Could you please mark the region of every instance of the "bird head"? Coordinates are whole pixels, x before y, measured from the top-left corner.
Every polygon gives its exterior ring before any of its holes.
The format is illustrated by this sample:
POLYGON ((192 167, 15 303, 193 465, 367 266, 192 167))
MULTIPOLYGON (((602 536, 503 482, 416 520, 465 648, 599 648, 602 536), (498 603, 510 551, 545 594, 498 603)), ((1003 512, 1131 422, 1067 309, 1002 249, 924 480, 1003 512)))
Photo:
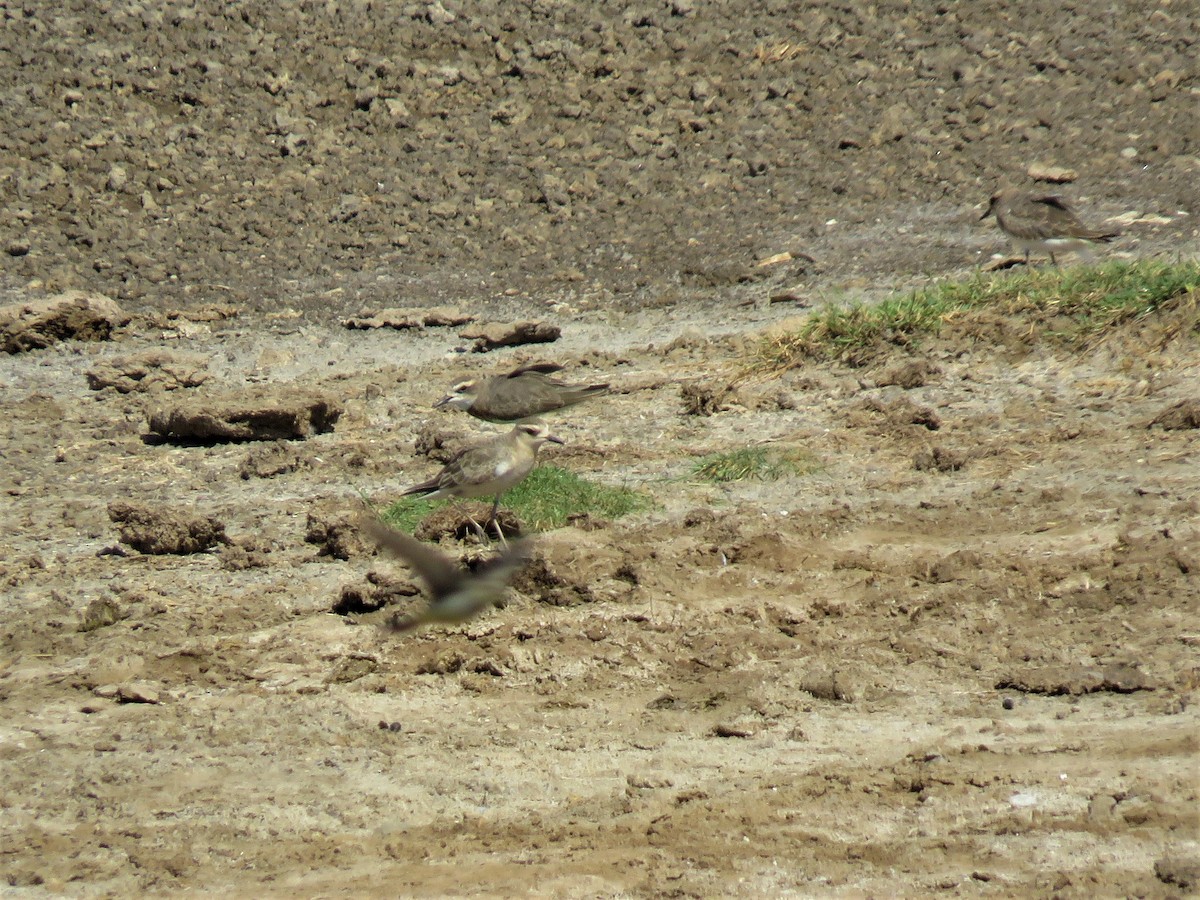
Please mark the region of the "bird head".
POLYGON ((981 221, 986 218, 995 214, 996 210, 1002 199, 1003 193, 998 191, 991 196, 987 207, 983 214, 979 217, 981 221))
POLYGON ((534 421, 516 425, 513 431, 520 439, 530 442, 533 446, 537 447, 546 442, 552 442, 564 445, 564 440, 551 433, 547 425, 541 422, 534 421))
POLYGON ((446 396, 434 404, 434 408, 449 407, 467 410, 475 400, 478 392, 479 384, 478 380, 467 380, 454 385, 446 396))

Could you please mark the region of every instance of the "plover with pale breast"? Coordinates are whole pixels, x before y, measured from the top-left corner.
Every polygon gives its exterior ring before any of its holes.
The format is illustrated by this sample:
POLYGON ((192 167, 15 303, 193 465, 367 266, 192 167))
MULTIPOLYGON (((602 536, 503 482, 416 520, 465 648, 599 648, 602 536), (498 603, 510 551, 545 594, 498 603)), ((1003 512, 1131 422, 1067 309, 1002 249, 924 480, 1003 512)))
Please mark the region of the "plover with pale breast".
POLYGON ((1049 253, 1052 264, 1057 265, 1056 253, 1067 251, 1079 251, 1088 252, 1094 243, 1109 243, 1120 234, 1119 230, 1096 229, 1084 225, 1071 205, 1056 195, 1026 193, 1007 189, 995 193, 981 219, 994 215, 999 226, 1024 253, 1027 265, 1031 249, 1049 253))
POLYGON ((493 423, 517 422, 574 405, 588 399, 606 394, 610 389, 607 383, 586 384, 569 384, 550 377, 554 373, 562 370, 564 366, 548 363, 525 365, 508 373, 487 378, 467 380, 455 385, 447 396, 438 401, 435 407, 451 407, 464 410, 476 418, 493 423))
POLYGON ((402 495, 423 495, 432 500, 445 497, 472 498, 491 496, 495 498, 487 524, 494 524, 502 495, 525 478, 534 467, 539 449, 545 442, 564 443, 562 439, 552 434, 544 424, 537 422, 517 424, 511 431, 480 444, 464 449, 448 462, 439 474, 404 491, 402 495))
POLYGON ((531 544, 527 541, 515 542, 494 558, 469 571, 463 568, 437 549, 387 525, 372 517, 364 516, 360 525, 381 548, 406 562, 427 585, 429 600, 427 607, 415 615, 407 616, 395 615, 387 623, 387 628, 394 632, 405 632, 429 622, 455 623, 464 621, 500 602, 513 575, 530 560, 531 544))

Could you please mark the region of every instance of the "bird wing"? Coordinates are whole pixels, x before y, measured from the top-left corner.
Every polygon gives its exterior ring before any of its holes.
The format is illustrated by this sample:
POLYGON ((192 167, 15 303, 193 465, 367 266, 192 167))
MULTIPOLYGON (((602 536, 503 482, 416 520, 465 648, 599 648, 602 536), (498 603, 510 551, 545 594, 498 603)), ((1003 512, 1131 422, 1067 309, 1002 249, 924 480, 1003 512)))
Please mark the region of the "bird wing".
POLYGON ((443 553, 403 532, 388 526, 374 517, 363 516, 360 521, 361 528, 385 551, 400 558, 409 564, 427 584, 434 602, 453 590, 464 577, 464 573, 443 553))
POLYGON ((435 598, 426 608, 414 614, 395 614, 385 624, 385 628, 394 633, 406 632, 430 622, 462 622, 498 603, 515 571, 530 560, 532 543, 525 539, 508 546, 499 556, 478 564, 471 571, 460 574, 453 589, 443 596, 435 598))
POLYGON ((516 378, 529 373, 534 373, 546 375, 563 370, 564 366, 558 364, 548 363, 535 363, 519 367, 506 375, 505 378, 516 378))
POLYGON ((1055 195, 1030 196, 1030 202, 1045 208, 1044 211, 1053 216, 1055 213, 1050 210, 1065 214, 1073 218, 1076 216, 1074 208, 1066 201, 1062 197, 1055 195))
POLYGON ((509 377, 490 384, 486 401, 489 412, 505 421, 523 420, 572 405, 607 391, 608 385, 583 385, 569 384, 549 378, 539 372, 527 372, 524 377, 518 378, 509 377))
POLYGON ((1120 230, 1106 230, 1089 227, 1082 222, 1073 207, 1060 197, 1052 194, 1031 198, 1033 204, 1039 205, 1041 214, 1046 222, 1063 231, 1064 236, 1081 238, 1087 240, 1107 242, 1120 235, 1120 230))
POLYGON ((438 487, 447 489, 469 487, 491 479, 491 470, 488 464, 491 460, 490 445, 484 445, 465 449, 450 460, 437 477, 438 487))

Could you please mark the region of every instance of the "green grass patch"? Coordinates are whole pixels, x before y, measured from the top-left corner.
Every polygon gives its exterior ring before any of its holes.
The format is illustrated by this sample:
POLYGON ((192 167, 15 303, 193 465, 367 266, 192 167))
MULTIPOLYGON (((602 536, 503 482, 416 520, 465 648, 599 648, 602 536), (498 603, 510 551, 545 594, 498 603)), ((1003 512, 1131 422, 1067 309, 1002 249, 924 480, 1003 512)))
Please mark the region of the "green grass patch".
POLYGON ((698 460, 692 468, 692 478, 719 484, 751 479, 763 481, 773 481, 790 475, 807 474, 815 471, 819 468, 811 456, 803 451, 792 449, 783 449, 761 446, 740 449, 728 452, 708 455, 698 460))
MULTIPOLYGON (((628 488, 614 488, 588 481, 565 469, 548 464, 539 466, 523 481, 503 496, 502 507, 513 511, 528 531, 546 531, 563 526, 571 515, 586 513, 605 519, 614 519, 651 506, 649 496, 628 488)), ((409 533, 431 512, 458 501, 450 500, 431 501, 415 497, 403 497, 388 507, 382 514, 384 521, 409 533)))
POLYGON ((432 501, 417 497, 402 497, 390 505, 380 513, 380 518, 386 523, 411 535, 423 519, 431 513, 451 502, 446 500, 432 501))
POLYGON ((1148 260, 1130 262, 1115 261, 1092 267, 1054 268, 1046 267, 1006 273, 980 274, 962 282, 948 282, 872 304, 831 307, 811 314, 799 330, 771 337, 760 347, 755 369, 777 369, 796 364, 801 358, 838 359, 862 364, 888 345, 912 345, 925 336, 937 334, 946 323, 970 313, 984 310, 1029 320, 1031 331, 1073 345, 1085 344, 1116 326, 1187 303, 1195 307, 1200 286, 1200 263, 1172 263, 1148 260))

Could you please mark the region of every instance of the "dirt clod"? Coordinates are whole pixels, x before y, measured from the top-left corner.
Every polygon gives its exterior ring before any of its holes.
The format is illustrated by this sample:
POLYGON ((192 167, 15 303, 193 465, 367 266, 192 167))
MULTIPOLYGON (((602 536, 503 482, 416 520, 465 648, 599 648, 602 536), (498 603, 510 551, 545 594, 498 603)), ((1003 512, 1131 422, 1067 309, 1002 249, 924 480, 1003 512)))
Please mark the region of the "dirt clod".
POLYGON ((1150 425, 1157 425, 1167 430, 1179 430, 1200 428, 1200 399, 1185 399, 1171 405, 1156 415, 1150 425))
POLYGON ((114 501, 108 505, 109 518, 118 528, 121 542, 149 555, 173 554, 182 555, 201 553, 227 540, 224 523, 212 516, 200 516, 141 503, 114 501))
POLYGON ((11 354, 46 348, 62 340, 95 341, 109 340, 115 330, 129 321, 130 317, 114 300, 101 294, 78 291, 70 291, 55 296, 0 306, 0 348, 11 354))
POLYGON ((208 380, 207 360, 196 355, 176 354, 159 350, 153 350, 127 356, 118 357, 92 368, 86 374, 89 387, 94 391, 110 387, 121 393, 142 392, 158 390, 168 391, 199 386, 208 380))
POLYGON ((219 400, 195 400, 155 411, 149 417, 149 430, 165 439, 176 441, 223 442, 270 441, 285 439, 306 439, 313 435, 332 431, 342 412, 341 405, 327 396, 301 395, 280 396, 272 392, 261 397, 240 396, 219 400))
POLYGON ((472 349, 476 352, 488 352, 499 348, 538 343, 547 343, 557 341, 561 335, 561 328, 550 323, 533 321, 523 321, 514 323, 488 323, 470 327, 460 333, 461 337, 475 342, 472 349))

